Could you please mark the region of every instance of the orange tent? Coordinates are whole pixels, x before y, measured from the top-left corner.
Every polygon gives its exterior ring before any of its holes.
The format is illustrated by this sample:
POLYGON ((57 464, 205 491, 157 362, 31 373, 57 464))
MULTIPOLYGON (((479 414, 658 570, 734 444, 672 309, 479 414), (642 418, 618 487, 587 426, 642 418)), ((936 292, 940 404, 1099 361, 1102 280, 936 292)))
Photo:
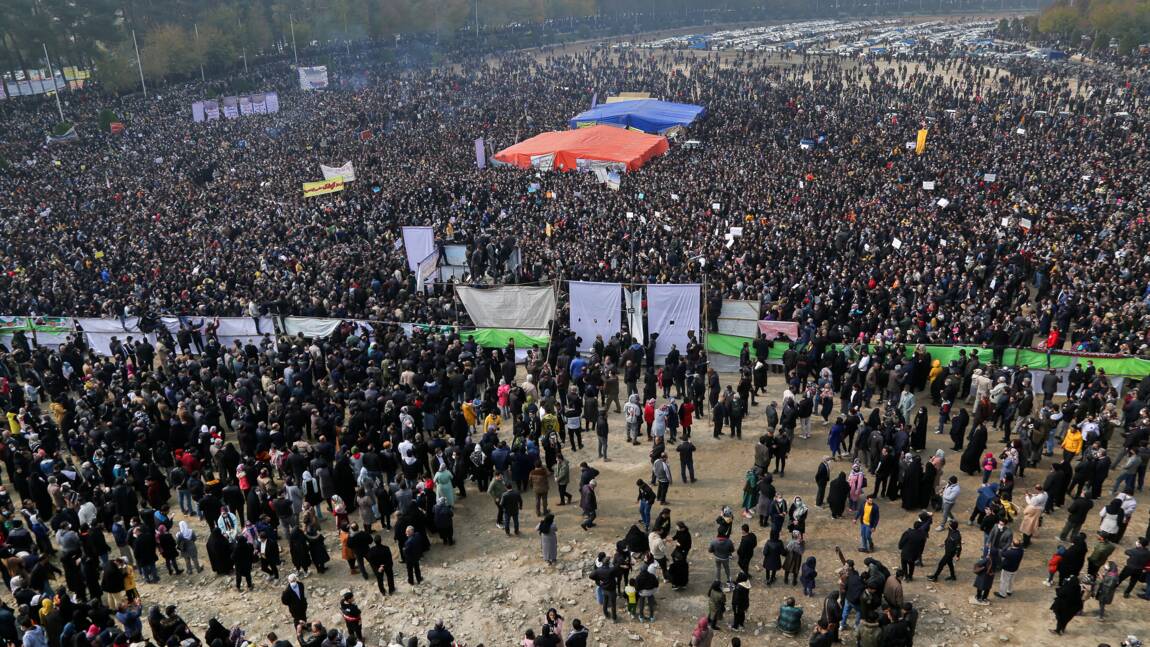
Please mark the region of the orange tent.
POLYGON ((526 169, 534 167, 543 169, 570 170, 576 169, 580 160, 624 163, 628 171, 636 170, 651 159, 666 152, 669 147, 666 137, 604 125, 597 125, 573 130, 546 132, 502 150, 494 156, 494 160, 526 169))

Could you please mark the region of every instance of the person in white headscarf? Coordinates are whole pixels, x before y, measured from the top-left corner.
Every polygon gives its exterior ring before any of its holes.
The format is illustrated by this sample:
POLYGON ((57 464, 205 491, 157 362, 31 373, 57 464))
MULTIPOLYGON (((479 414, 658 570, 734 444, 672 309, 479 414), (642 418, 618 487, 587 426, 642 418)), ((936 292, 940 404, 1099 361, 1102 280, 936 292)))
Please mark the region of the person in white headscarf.
POLYGON ((191 573, 194 565, 196 572, 202 572, 203 568, 200 564, 198 558, 198 550, 196 544, 196 536, 194 531, 190 526, 187 521, 180 521, 178 533, 176 537, 176 541, 179 552, 183 557, 187 572, 191 573))

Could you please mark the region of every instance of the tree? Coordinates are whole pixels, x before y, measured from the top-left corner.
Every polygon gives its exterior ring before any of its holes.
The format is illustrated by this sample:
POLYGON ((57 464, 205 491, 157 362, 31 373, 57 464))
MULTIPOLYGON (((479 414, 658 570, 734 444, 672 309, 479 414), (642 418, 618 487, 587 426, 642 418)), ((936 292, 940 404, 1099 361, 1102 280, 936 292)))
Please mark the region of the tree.
POLYGON ((1056 6, 1048 9, 1039 17, 1039 30, 1044 33, 1057 35, 1065 39, 1069 39, 1078 27, 1080 17, 1077 10, 1068 6, 1056 6))
POLYGON ((200 50, 196 46, 192 37, 186 29, 174 24, 165 24, 147 32, 140 54, 145 76, 161 78, 170 75, 186 75, 197 70, 202 60, 199 55, 200 50))
POLYGON ((137 69, 135 63, 130 42, 125 42, 112 49, 101 52, 96 56, 94 78, 98 80, 102 89, 111 94, 119 94, 137 87, 139 82, 137 69))

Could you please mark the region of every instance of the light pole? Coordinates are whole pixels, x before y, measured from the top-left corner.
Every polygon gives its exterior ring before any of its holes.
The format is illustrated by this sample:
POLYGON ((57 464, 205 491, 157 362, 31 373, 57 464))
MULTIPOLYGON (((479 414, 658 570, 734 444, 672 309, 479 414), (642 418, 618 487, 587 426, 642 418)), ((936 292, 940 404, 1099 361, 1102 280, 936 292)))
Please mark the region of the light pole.
POLYGON ((147 97, 147 92, 146 85, 142 68, 142 60, 140 56, 135 30, 133 28, 132 33, 133 43, 137 59, 138 69, 143 93, 145 100, 147 97))
MULTIPOLYGON (((197 44, 199 43, 198 24, 194 22, 193 26, 194 28, 195 38, 197 44)), ((201 60, 200 66, 201 74, 201 79, 203 83, 206 83, 206 78, 204 72, 204 68, 201 60)))
POLYGON ((55 98, 61 123, 64 123, 64 116, 62 110, 62 105, 60 99, 59 92, 50 58, 45 43, 42 43, 48 68, 49 74, 52 80, 55 98))
POLYGON ((293 15, 289 13, 289 24, 291 33, 293 52, 293 56, 295 65, 298 69, 299 64, 298 61, 298 55, 294 30, 294 20, 293 15))

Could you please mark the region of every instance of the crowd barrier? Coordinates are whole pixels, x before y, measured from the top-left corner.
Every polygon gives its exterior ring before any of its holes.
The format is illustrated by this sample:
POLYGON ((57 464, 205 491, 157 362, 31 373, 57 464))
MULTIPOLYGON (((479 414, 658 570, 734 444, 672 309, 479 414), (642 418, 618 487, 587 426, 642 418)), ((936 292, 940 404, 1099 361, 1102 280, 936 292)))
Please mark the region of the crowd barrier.
MULTIPOLYGON (((325 318, 263 316, 257 319, 248 317, 188 318, 194 323, 218 322, 217 335, 222 345, 230 346, 237 342, 259 344, 265 334, 321 338, 331 335, 344 320, 369 331, 376 325, 397 325, 410 335, 415 329, 446 331, 457 330, 463 338, 473 337, 480 346, 487 348, 503 348, 512 339, 522 354, 533 346, 545 347, 549 340, 547 336, 533 336, 520 331, 489 328, 472 328, 404 322, 390 322, 325 318)), ((154 342, 155 334, 144 335, 139 328, 139 319, 134 317, 122 319, 93 318, 0 316, 0 343, 10 348, 13 332, 24 331, 30 342, 42 347, 55 348, 62 344, 72 335, 82 332, 88 343, 98 354, 109 355, 112 338, 145 337, 154 342)), ((1015 367, 1026 365, 1033 371, 1055 369, 1067 372, 1077 363, 1092 362, 1095 368, 1114 378, 1140 378, 1150 375, 1150 360, 1139 357, 1057 351, 1049 352, 1027 348, 1008 348, 1003 356, 1004 363, 1015 367)), ((744 342, 753 346, 753 337, 710 332, 704 337, 708 352, 738 359, 744 342)), ((968 355, 977 350, 980 356, 989 359, 992 348, 973 345, 926 345, 927 352, 945 365, 958 358, 963 350, 968 355)), ((160 321, 173 335, 180 329, 180 318, 163 316, 160 321)), ((770 360, 780 360, 788 345, 776 342, 768 355, 770 360)), ((908 356, 913 354, 914 346, 906 346, 908 356)))

